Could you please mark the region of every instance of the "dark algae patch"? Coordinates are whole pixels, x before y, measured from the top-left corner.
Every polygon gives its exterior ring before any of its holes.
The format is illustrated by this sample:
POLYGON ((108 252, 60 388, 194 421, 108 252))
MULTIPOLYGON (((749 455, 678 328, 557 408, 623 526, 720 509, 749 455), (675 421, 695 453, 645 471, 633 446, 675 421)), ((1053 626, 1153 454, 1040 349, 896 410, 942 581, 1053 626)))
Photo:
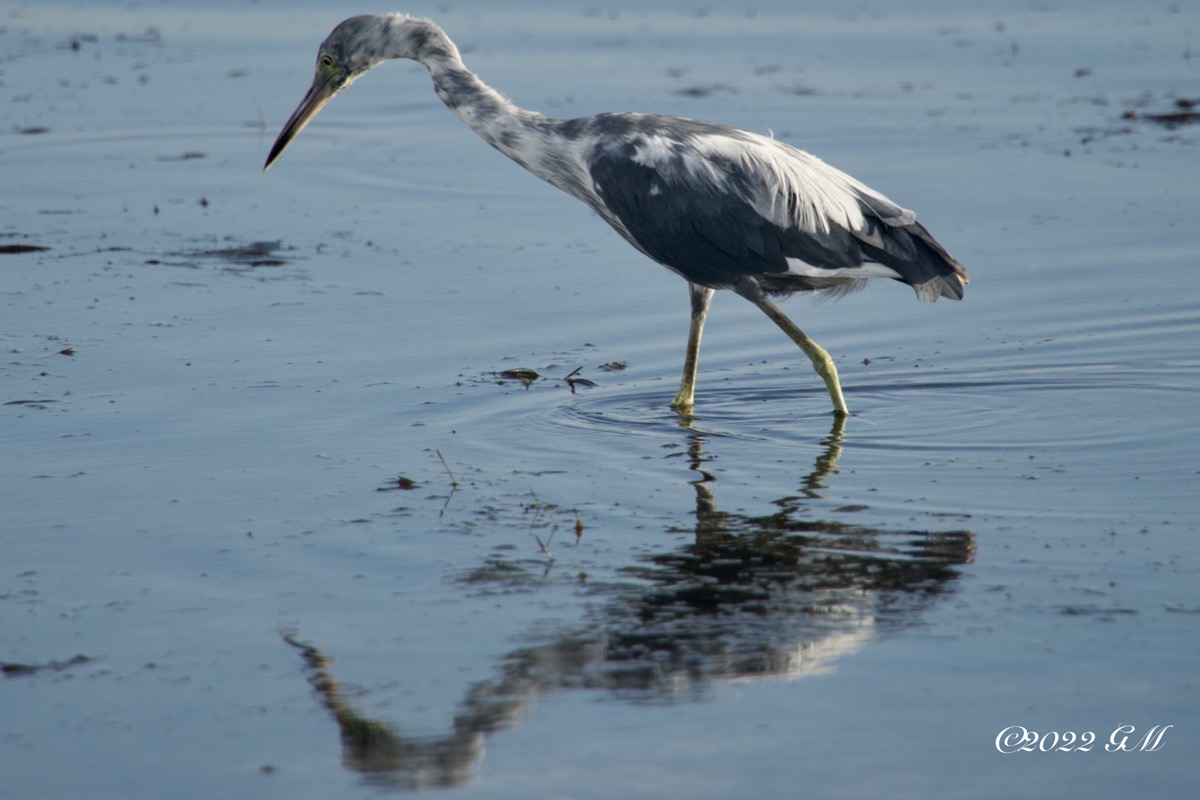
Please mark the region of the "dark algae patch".
POLYGON ((47 670, 57 672, 79 665, 90 663, 93 659, 85 655, 80 654, 64 661, 54 661, 38 663, 0 662, 0 673, 7 677, 14 677, 31 675, 47 670))
POLYGON ((1170 111, 1154 112, 1140 112, 1134 108, 1123 113, 1123 118, 1129 120, 1146 120, 1163 126, 1170 130, 1175 130, 1183 126, 1200 122, 1200 98, 1177 98, 1174 103, 1174 109, 1170 111))

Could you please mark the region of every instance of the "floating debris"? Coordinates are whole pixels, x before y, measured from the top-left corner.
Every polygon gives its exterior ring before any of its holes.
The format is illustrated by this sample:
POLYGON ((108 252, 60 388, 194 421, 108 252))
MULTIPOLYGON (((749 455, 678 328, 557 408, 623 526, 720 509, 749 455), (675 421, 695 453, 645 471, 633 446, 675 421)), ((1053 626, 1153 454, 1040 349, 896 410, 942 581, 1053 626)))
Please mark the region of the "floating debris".
POLYGON ((734 87, 720 82, 707 85, 697 85, 681 88, 675 91, 675 94, 686 97, 695 98, 705 98, 719 92, 723 93, 738 94, 738 90, 734 87))
POLYGON ((513 368, 498 373, 501 377, 520 380, 531 381, 539 379, 541 375, 532 369, 522 368, 513 368))
MULTIPOLYGON (((281 242, 277 241, 257 241, 242 245, 188 252, 179 252, 170 254, 174 257, 192 260, 203 259, 217 259, 225 261, 239 268, 252 268, 284 266, 289 262, 278 253, 284 249, 281 242)), ((206 205, 208 201, 201 197, 201 205, 206 205)))
POLYGON ((597 386, 595 382, 585 378, 580 378, 575 376, 582 370, 582 367, 578 367, 564 378, 570 388, 573 395, 577 387, 589 388, 597 386))
POLYGON ((445 459, 438 449, 434 449, 450 479, 452 489, 458 488, 458 483, 456 480, 454 475, 445 459))
POLYGON ((17 400, 4 401, 3 405, 8 406, 20 406, 38 409, 46 409, 47 405, 60 402, 56 400, 44 399, 21 399, 17 400))
POLYGON ((1200 104, 1200 98, 1176 98, 1175 103, 1176 110, 1171 112, 1149 113, 1143 113, 1133 109, 1129 109, 1122 114, 1122 119, 1131 120, 1143 120, 1162 125, 1170 130, 1174 130, 1184 125, 1200 122, 1200 113, 1197 109, 1200 104))
POLYGON ((53 661, 30 664, 14 662, 0 662, 0 673, 8 677, 32 675, 45 670, 59 671, 86 663, 90 663, 93 659, 85 655, 79 654, 65 661, 53 661))
POLYGON ((0 246, 0 254, 22 254, 47 251, 52 249, 46 246, 23 244, 5 244, 0 246))
POLYGON ((514 368, 495 373, 500 379, 516 380, 521 381, 526 388, 541 377, 539 373, 531 369, 523 368, 514 368))
POLYGON ((138 34, 119 33, 116 38, 118 42, 132 42, 154 44, 161 44, 162 40, 162 34, 159 28, 155 26, 148 26, 142 33, 138 34))
POLYGON ((786 94, 801 97, 813 96, 818 93, 816 89, 804 83, 797 82, 785 87, 781 87, 780 91, 786 94))

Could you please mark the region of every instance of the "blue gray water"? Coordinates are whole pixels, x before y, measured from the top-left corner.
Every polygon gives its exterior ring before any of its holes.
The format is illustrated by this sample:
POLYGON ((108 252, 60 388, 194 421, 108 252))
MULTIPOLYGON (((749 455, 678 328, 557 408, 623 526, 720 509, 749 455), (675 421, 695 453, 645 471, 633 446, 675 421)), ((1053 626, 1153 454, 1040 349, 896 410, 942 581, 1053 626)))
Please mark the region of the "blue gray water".
POLYGON ((1196 260, 1200 127, 1186 123, 1187 101, 1200 99, 1200 18, 1194 5, 1144 2, 664 3, 415 3, 406 10, 435 17, 462 46, 470 66, 519 103, 560 117, 610 110, 658 110, 740 125, 805 147, 911 208, 969 270, 964 302, 918 303, 906 287, 883 283, 834 303, 792 298, 784 309, 836 357, 853 417, 835 428, 824 388, 795 348, 747 302, 721 294, 709 319, 694 419, 670 412, 688 324, 685 284, 635 253, 588 210, 489 150, 438 102, 419 66, 386 64, 333 102, 265 176, 260 169, 273 136, 308 87, 317 42, 353 7, 304 2, 37 2, 0 8, 0 663, 0 794, 41 798, 362 797, 443 785, 455 797, 1073 797, 1180 796, 1197 783, 1200 465, 1200 280, 1196 260), (1097 737, 1087 751, 998 753, 997 736, 1006 728, 1097 737), (1109 752, 1110 735, 1125 725, 1128 748, 1168 725, 1154 752, 1109 752), (501 375, 518 367, 544 376, 528 385, 501 375))

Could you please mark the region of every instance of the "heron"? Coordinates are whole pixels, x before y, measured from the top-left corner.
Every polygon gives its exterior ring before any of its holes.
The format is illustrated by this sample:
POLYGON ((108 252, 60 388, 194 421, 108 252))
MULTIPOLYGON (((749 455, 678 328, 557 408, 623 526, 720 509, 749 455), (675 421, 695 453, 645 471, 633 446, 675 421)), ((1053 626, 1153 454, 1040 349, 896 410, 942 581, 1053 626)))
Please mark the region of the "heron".
POLYGON ((456 45, 436 22, 402 13, 357 15, 340 22, 319 47, 313 82, 272 145, 263 170, 267 170, 325 105, 369 70, 391 59, 412 59, 427 68, 438 97, 484 141, 538 177, 584 202, 636 249, 688 281, 691 313, 681 384, 670 406, 684 416, 693 410, 701 337, 714 291, 727 288, 756 305, 807 355, 828 390, 836 418, 849 415, 834 360, 781 311, 772 299, 803 291, 839 297, 875 278, 889 278, 912 286, 920 299, 961 299, 968 279, 964 269, 905 208, 807 152, 770 137, 711 122, 649 113, 606 112, 572 119, 554 119, 516 105, 467 69, 456 45))

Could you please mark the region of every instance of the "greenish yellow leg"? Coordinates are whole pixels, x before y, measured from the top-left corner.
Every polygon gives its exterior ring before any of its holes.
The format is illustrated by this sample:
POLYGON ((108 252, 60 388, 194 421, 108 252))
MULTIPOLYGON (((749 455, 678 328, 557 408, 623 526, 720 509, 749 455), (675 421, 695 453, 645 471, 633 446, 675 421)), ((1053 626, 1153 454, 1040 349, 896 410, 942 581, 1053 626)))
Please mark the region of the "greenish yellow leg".
POLYGON ((689 282, 691 305, 691 320, 688 341, 680 387, 670 406, 677 411, 686 412, 691 410, 694 404, 694 394, 698 367, 699 351, 703 329, 714 290, 689 282))
POLYGON ((815 370, 825 383, 834 406, 834 414, 842 417, 850 415, 842 393, 836 367, 829 353, 804 333, 772 302, 755 282, 746 281, 733 287, 738 293, 758 306, 810 358, 815 370))

